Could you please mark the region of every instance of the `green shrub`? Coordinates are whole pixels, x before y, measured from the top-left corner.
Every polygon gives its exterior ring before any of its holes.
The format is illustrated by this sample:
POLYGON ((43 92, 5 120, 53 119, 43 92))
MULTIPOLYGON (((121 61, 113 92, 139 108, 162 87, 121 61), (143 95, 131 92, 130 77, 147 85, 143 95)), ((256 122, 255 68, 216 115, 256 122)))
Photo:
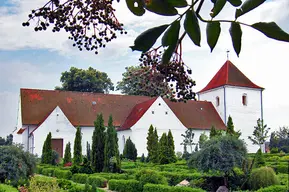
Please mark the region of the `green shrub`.
POLYGON ((271 186, 264 188, 262 188, 255 192, 286 192, 288 191, 288 187, 287 186, 279 185, 273 185, 275 186, 271 186))
POLYGON ((67 190, 71 189, 72 187, 72 182, 68 180, 64 179, 57 179, 58 186, 62 189, 67 190))
POLYGON ((279 180, 281 185, 285 185, 288 186, 288 174, 277 174, 277 176, 279 180))
POLYGON ((267 156, 266 161, 274 162, 278 162, 280 159, 280 157, 276 156, 270 156, 272 157, 268 157, 267 156))
POLYGON ((158 172, 146 169, 143 169, 136 173, 135 178, 136 176, 136 180, 138 180, 142 186, 148 183, 157 184, 166 184, 168 183, 165 177, 163 176, 159 173, 158 172))
POLYGON ((283 161, 288 162, 289 160, 289 156, 284 156, 280 158, 280 161, 283 161))
POLYGON ((279 152, 279 149, 275 147, 273 147, 270 151, 271 154, 275 154, 279 152))
POLYGON ((140 183, 141 182, 139 182, 135 180, 116 180, 113 179, 108 182, 109 190, 120 192, 140 192, 142 191, 142 187, 140 183))
POLYGON ((117 173, 107 173, 101 172, 103 173, 96 173, 92 175, 95 176, 96 176, 104 178, 108 180, 113 179, 120 180, 135 179, 134 175, 130 175, 125 173, 121 174, 117 173))
POLYGON ((55 169, 54 174, 54 176, 60 179, 69 179, 67 180, 71 179, 72 175, 71 171, 67 170, 63 170, 55 169))
POLYGON ((288 173, 288 165, 287 164, 285 165, 279 164, 276 168, 276 172, 279 173, 288 173))
POLYGON ((178 184, 179 183, 183 180, 185 179, 188 180, 198 179, 202 177, 202 174, 197 172, 195 173, 191 173, 175 172, 160 172, 160 174, 166 177, 169 185, 173 186, 178 184))
POLYGON ((106 179, 98 176, 89 176, 88 178, 88 182, 91 186, 93 183, 97 186, 95 187, 99 187, 103 188, 106 187, 107 181, 106 179))
POLYGON ((86 192, 85 189, 85 185, 81 184, 74 183, 70 189, 69 188, 68 192, 86 192))
POLYGON ((174 187, 162 185, 156 184, 158 185, 154 184, 145 184, 143 188, 143 192, 205 192, 204 190, 195 188, 187 187, 182 187, 172 186, 174 187))
POLYGON ((275 173, 273 169, 269 167, 260 167, 262 168, 255 169, 252 171, 249 182, 251 189, 255 190, 259 189, 263 187, 267 187, 273 185, 278 185, 279 183, 278 178, 275 173))
POLYGON ((4 184, 0 184, 0 192, 17 192, 19 191, 15 188, 9 185, 4 184))
POLYGON ((72 177, 72 181, 73 181, 77 183, 85 184, 88 178, 88 175, 86 174, 74 174, 72 177))
POLYGON ((29 191, 36 192, 47 192, 49 191, 58 192, 62 191, 58 185, 57 180, 54 178, 50 178, 39 176, 35 176, 31 178, 29 187, 29 191))
POLYGON ((53 177, 54 175, 55 168, 43 168, 42 170, 42 174, 46 176, 53 177))

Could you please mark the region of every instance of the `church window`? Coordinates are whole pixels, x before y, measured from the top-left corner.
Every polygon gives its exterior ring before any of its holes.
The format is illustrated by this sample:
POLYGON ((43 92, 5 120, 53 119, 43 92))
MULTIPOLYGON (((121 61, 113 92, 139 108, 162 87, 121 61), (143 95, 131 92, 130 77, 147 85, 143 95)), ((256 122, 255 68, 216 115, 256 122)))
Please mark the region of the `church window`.
POLYGON ((160 106, 161 106, 161 103, 157 104, 160 106))
POLYGON ((247 106, 247 94, 243 94, 242 99, 242 104, 245 106, 247 106))
POLYGON ((216 106, 219 106, 220 104, 220 100, 218 96, 216 98, 216 106))
POLYGON ((168 113, 166 110, 165 114, 167 115, 168 113))
POLYGON ((154 114, 154 111, 152 111, 152 114, 154 114))

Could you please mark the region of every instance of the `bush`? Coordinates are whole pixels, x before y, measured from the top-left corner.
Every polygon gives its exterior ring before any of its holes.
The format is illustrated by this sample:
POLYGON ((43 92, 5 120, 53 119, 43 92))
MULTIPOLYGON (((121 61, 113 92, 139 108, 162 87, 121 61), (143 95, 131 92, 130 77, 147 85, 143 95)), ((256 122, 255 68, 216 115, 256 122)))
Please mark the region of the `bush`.
POLYGON ((277 174, 277 176, 279 180, 281 185, 285 185, 288 186, 288 174, 277 174))
POLYGON ((167 182, 166 178, 159 173, 155 171, 145 169, 136 173, 136 180, 138 180, 142 186, 148 183, 157 184, 167 184, 167 182))
POLYGON ((255 190, 259 189, 263 187, 267 187, 273 185, 278 185, 279 183, 279 181, 273 169, 269 167, 260 167, 262 168, 255 169, 252 171, 249 182, 251 189, 255 190))
POLYGON ((271 186, 264 188, 262 188, 255 192, 287 192, 288 189, 287 186, 279 185, 273 185, 275 186, 271 186))
POLYGON ((278 148, 274 147, 270 150, 271 155, 272 154, 275 154, 279 152, 278 148))
POLYGON ((43 168, 42 170, 42 174, 46 176, 53 177, 54 176, 55 168, 43 168))
POLYGON ((276 172, 279 173, 288 173, 288 165, 287 164, 285 165, 278 165, 276 168, 276 172))
POLYGON ((142 187, 140 183, 141 182, 139 182, 135 180, 116 180, 113 179, 108 182, 109 190, 120 192, 138 192, 142 191, 142 187))
POLYGON ((0 192, 17 192, 19 191, 15 188, 9 185, 4 184, 0 184, 0 192))
POLYGON ((161 172, 160 174, 166 177, 169 185, 173 186, 178 184, 179 183, 183 180, 185 179, 188 180, 198 179, 202 177, 202 174, 197 172, 195 173, 191 173, 175 172, 161 172))
POLYGON ((96 176, 104 178, 108 180, 112 179, 121 180, 133 179, 136 178, 132 175, 127 174, 123 173, 124 174, 112 173, 105 173, 101 172, 103 173, 96 173, 92 175, 95 176, 96 176))
POLYGON ((204 190, 195 188, 185 187, 179 187, 175 186, 173 187, 162 185, 150 184, 146 184, 143 188, 143 192, 205 192, 204 190))
POLYGON ((72 181, 73 181, 77 183, 85 184, 88 178, 88 175, 86 174, 74 174, 72 177, 72 181))
POLYGON ((283 161, 288 162, 289 160, 289 156, 284 156, 280 158, 280 161, 283 161))
POLYGON ((107 183, 107 180, 104 178, 97 176, 89 176, 88 178, 88 182, 91 186, 93 183, 97 186, 95 187, 99 187, 103 188, 106 187, 107 183))
POLYGON ((71 179, 72 175, 71 171, 67 170, 63 170, 55 169, 54 174, 54 176, 60 179, 69 179, 67 180, 71 179))
POLYGON ((36 167, 36 162, 35 157, 28 152, 23 151, 22 147, 18 146, 11 145, 7 146, 0 146, 0 169, 1 167, 3 173, 4 179, 10 180, 12 185, 15 187, 19 185, 18 181, 23 180, 28 180, 29 176, 33 175, 36 167))
POLYGON ((58 186, 62 189, 67 190, 71 189, 72 187, 72 182, 68 180, 64 179, 57 179, 58 186))
POLYGON ((40 176, 36 176, 31 178, 29 187, 29 191, 36 192, 49 192, 47 191, 59 192, 61 191, 60 187, 58 185, 57 180, 53 178, 49 178, 40 176))

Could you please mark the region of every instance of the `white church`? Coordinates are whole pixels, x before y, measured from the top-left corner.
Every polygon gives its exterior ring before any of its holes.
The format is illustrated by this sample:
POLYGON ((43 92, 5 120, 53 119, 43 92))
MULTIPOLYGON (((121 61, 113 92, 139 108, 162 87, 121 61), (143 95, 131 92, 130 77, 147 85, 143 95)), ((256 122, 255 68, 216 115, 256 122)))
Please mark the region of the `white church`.
POLYGON ((77 126, 81 126, 82 138, 83 154, 86 154, 86 141, 91 144, 95 121, 97 114, 102 113, 106 126, 110 113, 113 117, 114 125, 117 129, 120 154, 122 153, 126 139, 130 138, 135 143, 139 157, 143 153, 147 156, 146 143, 146 139, 149 127, 152 125, 157 129, 159 137, 165 132, 171 130, 174 137, 175 147, 175 152, 183 152, 183 147, 181 144, 184 138, 180 135, 185 133, 186 129, 193 129, 194 135, 194 142, 198 142, 200 134, 204 132, 208 135, 211 127, 213 126, 217 129, 225 130, 228 117, 231 116, 236 130, 240 130, 242 134, 240 138, 245 140, 249 152, 256 152, 258 147, 251 144, 247 137, 252 134, 258 118, 263 119, 263 114, 262 93, 264 88, 258 86, 251 81, 234 65, 230 61, 226 61, 225 63, 207 85, 207 86, 198 92, 198 101, 191 100, 186 103, 180 102, 172 102, 161 97, 153 97, 106 94, 64 91, 31 89, 20 89, 20 97, 17 129, 14 133, 14 140, 23 144, 24 148, 34 154, 41 155, 42 147, 48 133, 52 132, 52 147, 63 157, 66 143, 70 142, 73 150, 74 138, 77 126))

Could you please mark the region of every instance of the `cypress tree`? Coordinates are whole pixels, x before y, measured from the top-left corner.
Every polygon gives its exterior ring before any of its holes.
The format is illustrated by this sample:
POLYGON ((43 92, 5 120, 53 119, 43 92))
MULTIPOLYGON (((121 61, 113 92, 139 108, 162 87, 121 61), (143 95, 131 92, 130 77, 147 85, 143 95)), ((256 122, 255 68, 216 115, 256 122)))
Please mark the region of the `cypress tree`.
POLYGON ((227 128, 226 133, 227 135, 236 136, 238 139, 241 134, 239 131, 237 133, 234 129, 234 126, 233 121, 231 116, 229 116, 228 119, 227 124, 227 128))
POLYGON ((217 136, 221 136, 222 134, 222 132, 217 130, 216 130, 214 126, 212 126, 210 132, 210 137, 209 135, 210 139, 217 136))
POLYGON ((199 147, 201 150, 204 144, 208 139, 208 137, 205 133, 204 131, 201 135, 200 134, 198 145, 199 143, 199 147))
POLYGON ((42 155, 42 163, 47 164, 52 164, 52 147, 51 142, 52 136, 50 131, 49 134, 47 136, 43 146, 42 155))
POLYGON ((74 146, 74 152, 73 161, 74 161, 73 163, 77 165, 81 163, 82 163, 82 149, 81 142, 82 138, 81 135, 81 131, 80 127, 77 127, 77 130, 75 135, 74 146))
POLYGON ((167 138, 168 142, 168 154, 169 162, 172 163, 176 162, 177 160, 175 153, 175 149, 173 136, 171 132, 171 130, 169 130, 167 138))
POLYGON ((129 137, 126 142, 124 147, 123 156, 128 159, 135 161, 137 158, 137 150, 134 143, 131 141, 130 137, 129 137))
POLYGON ((107 172, 109 171, 110 161, 110 160, 112 157, 116 157, 117 164, 116 167, 119 171, 120 169, 120 161, 118 147, 118 140, 116 131, 114 126, 113 125, 113 120, 112 115, 109 116, 108 127, 106 133, 105 147, 104 150, 104 171, 107 172))
POLYGON ((69 162, 73 162, 71 160, 71 146, 69 141, 66 145, 65 150, 64 160, 64 164, 69 162))
POLYGON ((147 140, 147 146, 148 156, 151 160, 152 155, 153 157, 153 152, 154 136, 154 129, 152 125, 151 124, 148 131, 147 140))
POLYGON ((168 139, 166 133, 163 133, 160 139, 159 146, 159 160, 160 164, 167 164, 169 163, 168 152, 168 139))
POLYGON ((86 147, 86 153, 87 159, 90 163, 91 161, 91 150, 89 142, 87 142, 86 147))
POLYGON ((105 132, 104 122, 102 114, 98 114, 97 117, 96 121, 94 123, 95 128, 93 133, 92 140, 92 167, 94 172, 100 172, 103 170, 104 164, 104 154, 105 136, 105 132))

